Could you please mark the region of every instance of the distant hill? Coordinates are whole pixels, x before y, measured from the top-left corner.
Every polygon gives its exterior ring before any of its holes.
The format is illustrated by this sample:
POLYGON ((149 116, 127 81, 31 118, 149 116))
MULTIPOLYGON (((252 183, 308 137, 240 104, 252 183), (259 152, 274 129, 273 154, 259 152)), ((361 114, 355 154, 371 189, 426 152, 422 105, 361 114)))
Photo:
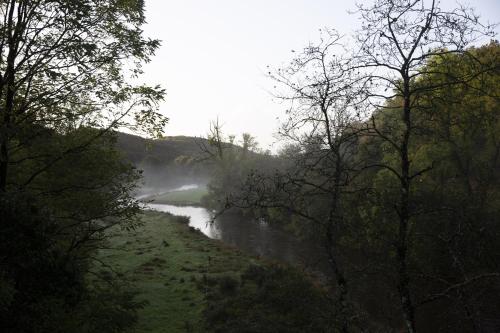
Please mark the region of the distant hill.
POLYGON ((208 144, 207 139, 185 136, 171 136, 156 140, 150 140, 134 135, 118 132, 117 135, 117 146, 124 154, 127 159, 135 165, 139 165, 143 162, 163 163, 172 163, 177 157, 182 156, 201 157, 200 144, 208 144))
MULTIPOLYGON (((171 136, 155 140, 151 140, 140 137, 140 136, 117 132, 117 147, 122 153, 124 157, 139 169, 143 171, 144 184, 142 192, 158 192, 189 184, 193 184, 206 185, 210 179, 214 170, 214 166, 203 152, 202 147, 209 147, 208 139, 185 136, 171 136)), ((254 152, 250 152, 256 156, 273 164, 273 160, 264 155, 254 152)), ((229 148, 242 149, 242 147, 225 142, 224 146, 229 148)))
POLYGON ((200 147, 209 143, 206 139, 186 136, 171 136, 156 140, 151 140, 143 138, 139 136, 118 132, 117 135, 117 147, 128 161, 135 165, 138 169, 143 170, 143 174, 145 183, 144 186, 150 190, 159 190, 192 183, 202 184, 207 182, 211 174, 211 166, 206 162, 202 161, 202 151, 200 147))

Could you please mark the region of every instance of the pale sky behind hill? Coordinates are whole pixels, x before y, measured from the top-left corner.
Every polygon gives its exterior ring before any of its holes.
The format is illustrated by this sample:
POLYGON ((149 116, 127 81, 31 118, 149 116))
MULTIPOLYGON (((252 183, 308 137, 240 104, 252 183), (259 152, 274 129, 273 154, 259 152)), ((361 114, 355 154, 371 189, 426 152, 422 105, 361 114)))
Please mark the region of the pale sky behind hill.
MULTIPOLYGON (((170 118, 165 135, 205 136, 208 131, 210 121, 218 117, 225 133, 238 135, 246 131, 257 137, 262 148, 270 148, 275 141, 273 136, 279 125, 277 118, 284 115, 285 105, 279 103, 269 94, 274 84, 265 74, 267 65, 278 67, 290 61, 293 56, 292 50, 300 50, 311 41, 318 40, 319 28, 334 28, 347 35, 359 26, 356 16, 346 13, 354 8, 355 1, 317 0, 146 0, 146 15, 148 23, 145 29, 146 35, 162 40, 162 45, 151 62, 145 66, 144 80, 150 84, 161 84, 167 91, 166 101, 161 105, 161 112, 170 118)), ((473 5, 485 21, 500 22, 500 0, 469 0, 465 3, 473 5)), ((451 7, 456 1, 447 0, 443 1, 443 8, 451 7)))

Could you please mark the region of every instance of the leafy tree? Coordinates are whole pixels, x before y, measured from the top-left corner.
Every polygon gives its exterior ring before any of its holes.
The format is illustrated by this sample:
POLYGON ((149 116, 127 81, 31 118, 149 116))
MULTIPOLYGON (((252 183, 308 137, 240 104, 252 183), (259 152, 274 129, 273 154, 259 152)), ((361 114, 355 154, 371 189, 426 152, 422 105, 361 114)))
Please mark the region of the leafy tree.
POLYGON ((361 5, 358 10, 364 24, 356 36, 358 44, 353 53, 346 59, 327 52, 330 40, 323 40, 319 47, 310 46, 284 70, 273 76, 288 89, 284 97, 292 102, 283 131, 284 137, 293 144, 286 149, 287 166, 275 174, 250 173, 239 196, 232 197, 234 206, 288 212, 279 217, 310 221, 314 225, 335 226, 330 246, 343 273, 331 276, 344 276, 355 320, 341 320, 344 330, 356 330, 355 321, 362 327, 379 327, 383 330, 430 331, 480 331, 488 326, 493 313, 498 307, 498 297, 485 295, 498 288, 497 246, 498 228, 494 222, 499 207, 497 194, 498 142, 496 133, 498 129, 498 46, 496 42, 480 48, 470 47, 483 37, 492 35, 491 26, 483 26, 470 8, 460 7, 450 11, 442 10, 437 2, 380 0, 368 7, 361 5))
POLYGON ((149 60, 159 46, 159 41, 143 37, 141 26, 145 23, 144 1, 54 0, 5 0, 0 5, 0 193, 1 208, 0 233, 1 252, 0 294, 5 295, 0 316, 2 327, 14 332, 50 331, 55 332, 119 332, 136 321, 135 310, 142 305, 134 301, 131 293, 120 289, 117 281, 110 281, 111 287, 103 288, 100 282, 87 280, 88 273, 100 276, 99 272, 92 272, 91 257, 106 237, 105 231, 112 226, 134 227, 139 204, 131 195, 139 175, 115 150, 113 131, 125 127, 158 137, 167 119, 157 112, 157 107, 165 92, 161 88, 134 84, 142 72, 141 65, 149 60))
POLYGON ((244 185, 245 180, 254 170, 259 169, 263 171, 270 170, 275 162, 273 158, 266 153, 259 150, 258 144, 253 136, 248 133, 243 133, 240 141, 237 141, 235 136, 231 135, 226 136, 222 130, 222 126, 217 122, 212 122, 207 140, 207 144, 201 142, 200 146, 203 156, 202 160, 210 162, 214 167, 213 175, 208 186, 209 194, 205 199, 205 204, 211 207, 216 208, 222 211, 232 208, 236 208, 234 198, 239 197, 244 185))
POLYGON ((0 195, 0 218, 9 224, 2 224, 0 236, 0 261, 1 265, 0 284, 1 303, 0 308, 0 326, 4 332, 122 332, 137 321, 136 311, 143 305, 134 300, 134 293, 128 290, 123 290, 119 283, 113 282, 104 288, 101 284, 93 284, 91 288, 86 280, 89 264, 89 256, 81 249, 68 251, 69 230, 61 234, 61 225, 52 217, 49 209, 41 208, 36 198, 27 193, 10 194, 9 196, 0 195))
MULTIPOLYGON (((88 126, 108 129, 129 126, 155 134, 159 134, 166 119, 155 111, 156 103, 163 98, 163 90, 158 87, 136 86, 129 83, 141 73, 141 63, 147 62, 160 43, 156 40, 145 39, 142 35, 141 25, 145 22, 143 1, 101 1, 93 0, 63 1, 41 0, 34 1, 22 0, 8 0, 1 3, 0 63, 0 190, 5 191, 8 185, 20 186, 25 184, 11 184, 8 178, 8 171, 11 160, 15 160, 16 147, 31 144, 39 134, 35 131, 23 141, 18 140, 20 133, 28 128, 32 131, 36 128, 51 128, 62 134, 80 126, 88 126)), ((76 154, 85 144, 80 143, 56 155, 42 168, 36 171, 28 180, 36 176, 68 154, 76 154)))
MULTIPOLYGON (((498 63, 499 45, 495 41, 488 45, 467 50, 473 58, 466 55, 449 55, 428 64, 429 73, 424 80, 445 83, 475 72, 475 77, 466 83, 454 85, 452 89, 442 88, 425 97, 424 108, 416 117, 419 124, 428 130, 422 134, 414 159, 416 164, 433 163, 433 167, 414 190, 415 200, 425 207, 428 213, 416 216, 418 239, 415 243, 415 252, 418 284, 426 287, 427 294, 420 293, 416 298, 421 310, 430 313, 436 303, 446 304, 450 307, 457 306, 457 311, 449 313, 450 321, 474 331, 481 331, 494 316, 491 311, 498 308, 498 300, 488 297, 485 291, 498 289, 498 268, 493 262, 498 260, 500 253, 495 241, 500 235, 494 221, 499 212, 498 197, 499 185, 495 170, 500 167, 498 159, 499 140, 496 134, 499 128, 498 99, 498 63), (436 74, 444 72, 440 67, 454 66, 453 77, 436 74), (426 258, 432 258, 432 264, 428 264, 426 258)), ((433 322, 438 323, 439 319, 435 318, 433 322)))
MULTIPOLYGON (((429 93, 443 86, 437 84, 421 85, 413 84, 426 74, 425 65, 431 58, 443 57, 449 54, 467 54, 465 48, 485 35, 492 34, 491 27, 481 25, 472 9, 465 7, 456 8, 450 11, 443 10, 436 1, 392 1, 380 0, 367 7, 359 4, 358 11, 362 18, 362 29, 358 31, 359 52, 355 56, 358 63, 352 70, 360 71, 360 75, 365 79, 364 89, 369 106, 390 108, 402 119, 395 128, 386 128, 382 132, 374 119, 372 130, 396 152, 394 160, 381 165, 397 183, 397 191, 394 218, 398 225, 394 241, 396 245, 397 285, 404 320, 408 332, 416 332, 415 306, 411 289, 408 260, 414 217, 418 212, 411 193, 414 185, 425 172, 431 169, 432 165, 416 169, 412 161, 412 144, 416 130, 412 115, 420 108, 420 96, 425 93, 429 93), (385 104, 387 100, 391 100, 390 104, 385 104)), ((474 72, 459 76, 444 84, 449 88, 458 83, 466 83, 478 74, 474 72)))
POLYGON ((219 288, 215 288, 208 296, 208 306, 204 314, 206 319, 207 329, 217 332, 270 332, 339 332, 339 323, 332 319, 330 301, 322 289, 314 285, 300 272, 293 269, 274 265, 267 267, 263 267, 252 265, 241 275, 241 280, 229 277, 223 277, 219 279, 218 284, 219 288))
MULTIPOLYGON (((498 308, 498 298, 486 296, 498 287, 498 267, 493 263, 500 252, 496 243, 499 230, 494 221, 499 208, 497 198, 498 179, 494 175, 499 166, 497 157, 498 141, 496 134, 498 123, 497 79, 498 43, 494 42, 479 48, 467 48, 468 54, 450 54, 432 59, 420 71, 427 73, 411 85, 413 90, 431 83, 441 86, 421 94, 412 115, 413 135, 410 147, 412 165, 417 169, 428 169, 417 178, 410 193, 412 200, 412 226, 409 237, 408 273, 411 278, 410 286, 415 304, 416 322, 419 329, 425 331, 479 331, 491 325, 494 309, 498 308), (475 78, 458 84, 456 78, 475 72, 475 78)), ((359 247, 356 257, 362 256, 363 260, 351 260, 352 264, 359 263, 365 276, 359 283, 372 286, 355 293, 359 302, 365 306, 375 301, 373 294, 389 301, 368 307, 374 318, 381 318, 384 309, 389 313, 396 311, 397 291, 389 284, 397 280, 398 271, 394 270, 394 261, 397 257, 393 247, 395 236, 393 208, 398 199, 399 183, 386 168, 369 168, 357 177, 355 186, 372 190, 354 196, 351 203, 347 202, 348 222, 357 232, 349 234, 351 248, 359 247)), ((369 165, 397 165, 400 154, 385 140, 377 136, 366 135, 360 138, 357 157, 369 165)), ((397 111, 401 101, 396 97, 373 115, 378 130, 388 133, 394 133, 403 127, 397 111)))

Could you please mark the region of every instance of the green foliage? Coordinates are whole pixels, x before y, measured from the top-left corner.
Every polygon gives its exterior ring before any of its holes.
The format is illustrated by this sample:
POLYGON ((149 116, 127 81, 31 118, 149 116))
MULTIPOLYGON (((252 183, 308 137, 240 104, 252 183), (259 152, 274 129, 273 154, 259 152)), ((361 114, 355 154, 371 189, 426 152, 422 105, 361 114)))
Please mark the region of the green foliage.
POLYGON ((241 282, 232 277, 224 276, 218 279, 219 290, 209 295, 209 306, 205 313, 208 329, 218 332, 260 332, 336 332, 333 310, 332 304, 326 295, 325 291, 315 286, 301 273, 293 269, 279 266, 258 266, 252 265, 240 276, 241 282))
MULTIPOLYGON (((341 151, 344 157, 344 174, 338 178, 335 151, 330 151, 323 134, 313 140, 286 147, 281 156, 285 162, 277 174, 251 173, 242 189, 244 204, 265 209, 266 217, 281 220, 302 235, 311 235, 326 245, 343 271, 346 283, 348 310, 355 313, 361 327, 369 331, 399 331, 405 326, 402 305, 401 281, 407 284, 416 317, 416 325, 419 331, 467 332, 486 327, 498 327, 496 316, 500 308, 500 274, 497 264, 500 260, 500 231, 498 220, 500 213, 500 109, 499 42, 493 41, 487 45, 458 52, 443 52, 414 69, 419 79, 410 80, 411 121, 408 128, 403 117, 403 100, 401 96, 391 97, 373 113, 373 120, 352 123, 346 134, 357 133, 341 151), (404 155, 409 157, 409 175, 405 180, 401 172, 404 155), (402 207, 408 208, 407 230, 401 230, 402 207), (332 197, 339 198, 333 189, 341 180, 339 204, 333 208, 332 197), (406 179, 410 182, 407 203, 402 202, 406 179), (406 130, 409 134, 406 153, 402 147, 406 130), (402 247, 407 250, 403 266, 401 259, 402 247)), ((339 273, 331 275, 333 281, 339 273)))
POLYGON ((40 209, 36 198, 25 193, 10 193, 0 197, 0 250, 2 265, 0 280, 0 293, 3 297, 0 312, 0 326, 5 332, 121 332, 136 322, 136 311, 141 305, 135 302, 129 292, 120 290, 118 286, 103 289, 90 288, 84 280, 88 267, 88 260, 82 251, 69 251, 64 241, 58 241, 59 224, 45 209, 40 209))
POLYGON ((128 78, 142 73, 141 63, 147 62, 159 46, 159 41, 145 38, 140 27, 145 23, 144 12, 144 2, 139 0, 127 1, 29 1, 3 2, 2 11, 6 14, 11 6, 18 6, 12 17, 5 16, 1 26, 6 27, 0 35, 2 53, 17 63, 17 67, 9 67, 5 61, 0 66, 2 73, 0 84, 5 111, 10 117, 2 117, 2 121, 13 129, 22 124, 37 124, 64 132, 79 123, 95 127, 116 127, 127 125, 154 136, 160 136, 167 119, 157 112, 157 102, 163 99, 164 90, 159 87, 137 86, 130 84, 128 78), (14 100, 6 99, 5 93, 9 84, 12 89, 14 100), (22 118, 18 117, 16 122, 11 121, 19 114, 24 114, 22 118), (127 67, 122 66, 127 58, 127 67), (32 30, 33 25, 41 28, 32 30))
POLYGON ((45 129, 36 129, 27 133, 38 131, 39 137, 36 143, 18 150, 13 157, 26 162, 13 165, 10 172, 11 179, 15 183, 25 184, 25 188, 38 197, 39 203, 56 213, 60 224, 72 224, 76 222, 82 225, 93 225, 97 228, 98 220, 113 224, 119 221, 126 221, 132 226, 133 216, 139 209, 138 203, 132 196, 131 192, 135 189, 139 176, 138 172, 130 165, 124 162, 121 156, 114 148, 115 136, 111 133, 105 133, 98 130, 87 128, 82 128, 63 135, 58 134, 51 130, 45 129))
MULTIPOLYGON (((226 136, 222 131, 222 127, 216 122, 211 125, 211 131, 207 138, 209 145, 204 148, 204 154, 214 167, 208 187, 208 195, 204 197, 202 202, 205 206, 219 210, 229 208, 230 205, 235 202, 234 198, 243 194, 246 180, 257 170, 264 173, 272 173, 279 162, 267 152, 260 150, 255 138, 247 133, 243 133, 239 142, 234 135, 230 135, 226 136)), ((252 210, 246 209, 239 212, 252 214, 252 210)))
MULTIPOLYGON (((500 167, 499 153, 500 107, 498 102, 500 79, 498 70, 500 46, 496 41, 479 48, 473 48, 463 55, 451 54, 430 60, 422 72, 427 73, 412 85, 418 93, 412 115, 413 132, 410 143, 411 173, 414 177, 410 195, 412 214, 410 221, 409 266, 411 277, 412 296, 417 304, 426 304, 417 309, 420 330, 468 331, 482 325, 489 325, 500 305, 498 299, 488 296, 499 291, 498 268, 494 263, 500 260, 498 217, 500 213, 500 184, 497 171, 500 167), (466 78, 458 83, 456 78, 466 78)), ((392 221, 398 217, 393 208, 398 199, 399 181, 389 169, 373 168, 357 179, 355 187, 371 189, 365 193, 357 195, 345 203, 352 231, 343 244, 349 252, 356 248, 355 253, 363 254, 364 258, 357 264, 370 263, 377 269, 366 275, 366 283, 378 284, 388 277, 396 277, 396 248, 392 246, 399 235, 392 221)), ((360 148, 361 157, 370 163, 388 165, 397 169, 398 151, 378 138, 365 138, 360 148)), ((397 100, 393 100, 376 114, 377 126, 396 138, 401 121, 398 115, 397 100)), ((385 296, 397 302, 396 295, 388 285, 377 289, 384 290, 385 296)), ((369 304, 369 291, 358 291, 359 303, 369 304)), ((371 308, 372 315, 378 312, 376 308, 371 308)))
POLYGON ((163 99, 164 90, 159 87, 137 86, 129 82, 142 72, 141 63, 149 61, 160 42, 143 37, 141 27, 145 22, 143 0, 111 1, 85 0, 57 1, 36 1, 14 0, 1 3, 0 60, 0 249, 0 296, 0 327, 8 332, 121 332, 136 322, 136 310, 142 305, 133 300, 133 295, 118 283, 106 288, 86 280, 91 259, 105 236, 104 231, 115 224, 128 229, 136 226, 134 217, 140 206, 131 196, 139 175, 114 149, 113 130, 125 126, 152 136, 160 136, 167 119, 157 112, 158 102, 163 99))
POLYGON ((124 228, 134 228, 138 222, 134 217, 140 206, 131 195, 138 177, 137 172, 113 149, 114 135, 93 129, 83 128, 61 135, 50 129, 36 128, 26 131, 26 136, 37 132, 38 138, 35 144, 18 149, 13 157, 23 162, 10 167, 10 178, 13 183, 25 184, 23 191, 10 190, 2 195, 0 257, 2 261, 1 280, 2 307, 1 324, 8 332, 121 332, 136 323, 138 311, 142 306, 118 279, 102 286, 106 278, 100 275, 97 281, 90 282, 86 279, 92 258, 105 237, 104 231, 114 225, 119 225, 124 228), (81 149, 70 150, 76 146, 81 149))
POLYGON ((133 290, 137 292, 135 301, 145 301, 144 307, 138 311, 138 323, 134 328, 136 332, 162 332, 169 333, 186 331, 186 326, 201 329, 203 319, 202 312, 206 304, 204 296, 208 289, 216 288, 215 284, 210 284, 206 281, 216 280, 218 276, 237 275, 247 267, 252 259, 233 249, 226 247, 219 242, 208 238, 199 232, 193 232, 185 218, 157 212, 147 211, 140 215, 143 222, 137 229, 128 231, 120 229, 118 225, 107 231, 109 237, 106 249, 99 251, 97 255, 99 261, 94 263, 93 270, 98 271, 102 270, 115 272, 133 283, 133 290))

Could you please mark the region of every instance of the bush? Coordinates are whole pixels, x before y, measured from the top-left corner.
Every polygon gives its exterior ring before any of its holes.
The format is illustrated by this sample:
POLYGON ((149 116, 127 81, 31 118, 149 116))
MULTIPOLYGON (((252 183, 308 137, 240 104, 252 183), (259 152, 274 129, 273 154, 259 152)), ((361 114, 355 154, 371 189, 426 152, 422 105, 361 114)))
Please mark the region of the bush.
POLYGON ((136 310, 143 305, 134 301, 134 296, 130 291, 125 291, 117 284, 100 288, 97 283, 90 285, 85 279, 88 263, 83 253, 68 250, 68 236, 62 236, 58 231, 58 226, 47 211, 37 207, 35 198, 25 193, 7 193, 0 196, 0 257, 1 261, 0 272, 0 331, 21 333, 26 332, 120 332, 136 323, 136 310))
POLYGON ((223 275, 225 276, 220 277, 218 281, 219 288, 219 292, 223 295, 234 295, 236 292, 238 288, 239 282, 235 277, 227 275, 223 275))
POLYGON ((217 332, 261 333, 290 332, 335 332, 335 325, 333 309, 325 291, 316 287, 301 273, 291 268, 276 265, 271 267, 251 266, 241 275, 241 288, 236 288, 235 279, 226 277, 219 280, 219 288, 213 291, 209 296, 209 304, 205 314, 207 329, 217 332))

